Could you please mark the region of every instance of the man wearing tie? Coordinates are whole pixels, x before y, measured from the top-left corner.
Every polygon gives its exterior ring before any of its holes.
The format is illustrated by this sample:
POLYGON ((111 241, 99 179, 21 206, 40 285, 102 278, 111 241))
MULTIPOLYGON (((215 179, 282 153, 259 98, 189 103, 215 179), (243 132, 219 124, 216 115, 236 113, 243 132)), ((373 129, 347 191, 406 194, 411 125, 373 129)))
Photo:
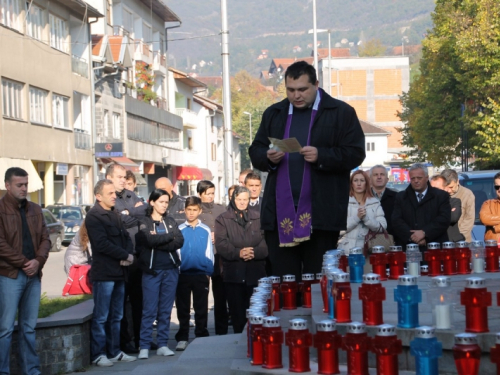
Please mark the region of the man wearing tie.
POLYGON ((250 190, 250 196, 249 209, 254 210, 260 213, 260 196, 262 189, 262 184, 260 175, 254 172, 251 172, 246 175, 245 180, 245 186, 250 190))

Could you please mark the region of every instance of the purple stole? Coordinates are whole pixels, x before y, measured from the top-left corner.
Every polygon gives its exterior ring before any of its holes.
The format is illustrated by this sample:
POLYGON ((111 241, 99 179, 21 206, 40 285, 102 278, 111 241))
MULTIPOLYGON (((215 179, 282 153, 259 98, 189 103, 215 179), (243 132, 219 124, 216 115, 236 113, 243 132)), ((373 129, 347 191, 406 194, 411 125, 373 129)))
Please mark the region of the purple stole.
MULTIPOLYGON (((311 174, 311 167, 309 162, 305 162, 304 167, 303 178, 297 211, 296 212, 289 177, 289 154, 286 153, 277 169, 276 207, 280 247, 290 247, 299 245, 302 242, 309 240, 312 228, 312 197, 311 174)), ((321 91, 318 89, 312 112, 309 127, 307 145, 309 145, 312 127, 321 99, 321 91)), ((290 102, 284 137, 284 139, 289 138, 293 112, 293 106, 290 102)))

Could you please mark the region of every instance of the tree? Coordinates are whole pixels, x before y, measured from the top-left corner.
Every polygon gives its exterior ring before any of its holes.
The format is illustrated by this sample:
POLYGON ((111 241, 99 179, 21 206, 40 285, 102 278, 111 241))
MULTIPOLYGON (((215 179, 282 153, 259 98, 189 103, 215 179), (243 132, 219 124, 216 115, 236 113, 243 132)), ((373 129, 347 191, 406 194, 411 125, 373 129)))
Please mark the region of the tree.
POLYGON ((386 47, 384 47, 379 39, 371 39, 365 43, 360 45, 358 49, 358 53, 359 57, 384 56, 386 49, 386 47))
POLYGON ((399 115, 404 124, 402 131, 403 144, 412 148, 411 156, 418 160, 427 160, 438 166, 455 163, 461 154, 462 140, 462 129, 468 132, 469 148, 473 150, 478 165, 490 165, 495 158, 488 150, 494 149, 491 134, 484 127, 495 127, 495 132, 499 131, 500 112, 493 99, 498 98, 500 85, 500 2, 496 0, 437 0, 433 16, 434 28, 423 41, 422 59, 420 67, 421 73, 412 84, 408 93, 402 96, 403 111, 399 115))
MULTIPOLYGON (((241 168, 248 168, 250 164, 248 153, 248 149, 257 131, 260 124, 262 115, 265 109, 280 99, 278 94, 270 90, 261 84, 259 79, 251 77, 247 71, 240 71, 231 78, 231 101, 232 129, 244 139, 240 142, 241 158, 241 168), (250 135, 249 123, 250 117, 243 112, 251 113, 252 129, 252 134, 250 135)), ((211 97, 222 104, 222 89, 217 89, 211 97)))

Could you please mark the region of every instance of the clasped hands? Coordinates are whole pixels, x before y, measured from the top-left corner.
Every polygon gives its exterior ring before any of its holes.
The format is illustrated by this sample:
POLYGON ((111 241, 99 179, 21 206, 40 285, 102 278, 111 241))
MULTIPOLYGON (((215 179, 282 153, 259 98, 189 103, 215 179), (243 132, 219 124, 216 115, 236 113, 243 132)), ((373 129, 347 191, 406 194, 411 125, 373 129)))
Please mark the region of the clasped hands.
POLYGON ((240 259, 241 257, 244 261, 248 261, 254 259, 254 254, 253 247, 245 247, 240 250, 240 259))
POLYGON ((422 246, 425 245, 426 245, 425 236, 425 232, 421 230, 411 230, 410 232, 412 233, 410 237, 411 240, 415 243, 422 246))
POLYGON ((39 266, 39 264, 38 260, 34 259, 32 259, 25 263, 22 269, 28 277, 30 277, 35 276, 38 272, 39 266))
MULTIPOLYGON (((306 146, 301 148, 300 154, 304 156, 304 160, 311 163, 315 163, 318 158, 318 151, 316 147, 310 146, 306 146)), ((271 162, 275 164, 279 164, 285 154, 284 152, 271 149, 267 150, 267 157, 271 162)))
POLYGON ((120 266, 130 266, 134 261, 134 256, 131 254, 129 254, 128 258, 125 260, 121 260, 120 262, 120 266))

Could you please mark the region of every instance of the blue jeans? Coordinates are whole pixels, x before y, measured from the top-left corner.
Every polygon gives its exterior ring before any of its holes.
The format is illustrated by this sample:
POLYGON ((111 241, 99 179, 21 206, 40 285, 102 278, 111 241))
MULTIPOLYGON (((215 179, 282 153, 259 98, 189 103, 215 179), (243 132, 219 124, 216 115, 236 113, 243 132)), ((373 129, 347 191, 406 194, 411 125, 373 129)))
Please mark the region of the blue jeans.
POLYGON ((105 355, 109 358, 116 357, 120 352, 120 323, 123 316, 123 310, 125 290, 125 281, 95 281, 93 284, 93 294, 94 304, 93 317, 91 327, 91 361, 96 360, 100 355, 105 355))
POLYGON ((16 279, 0 276, 0 374, 5 375, 10 374, 9 361, 11 340, 16 316, 16 312, 18 312, 18 327, 19 355, 21 370, 23 375, 36 375, 41 374, 40 367, 40 362, 35 349, 36 345, 36 338, 35 329, 37 322, 41 291, 40 279, 39 275, 29 278, 21 269, 16 279))
POLYGON ((155 275, 148 274, 144 273, 142 277, 143 299, 143 309, 140 338, 140 349, 149 349, 152 340, 153 324, 158 315, 157 332, 157 343, 159 348, 167 345, 169 338, 169 333, 172 307, 175 299, 177 284, 179 276, 179 270, 176 268, 168 270, 157 270, 155 275))

